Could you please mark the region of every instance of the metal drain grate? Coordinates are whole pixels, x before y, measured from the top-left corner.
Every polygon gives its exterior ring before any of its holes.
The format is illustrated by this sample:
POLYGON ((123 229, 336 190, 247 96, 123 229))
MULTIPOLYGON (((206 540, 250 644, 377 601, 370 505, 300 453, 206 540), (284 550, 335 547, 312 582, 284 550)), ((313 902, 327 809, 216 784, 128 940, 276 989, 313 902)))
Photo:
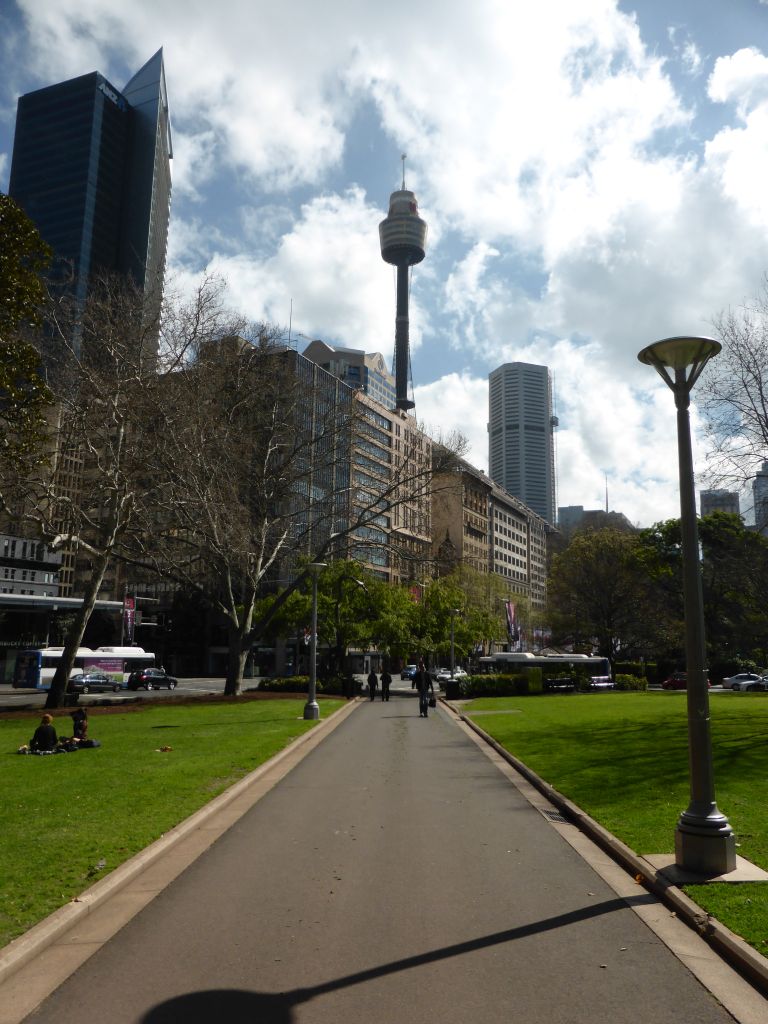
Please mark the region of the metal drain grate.
POLYGON ((539 808, 540 812, 551 821, 561 823, 568 823, 567 819, 558 811, 551 810, 549 809, 539 808))

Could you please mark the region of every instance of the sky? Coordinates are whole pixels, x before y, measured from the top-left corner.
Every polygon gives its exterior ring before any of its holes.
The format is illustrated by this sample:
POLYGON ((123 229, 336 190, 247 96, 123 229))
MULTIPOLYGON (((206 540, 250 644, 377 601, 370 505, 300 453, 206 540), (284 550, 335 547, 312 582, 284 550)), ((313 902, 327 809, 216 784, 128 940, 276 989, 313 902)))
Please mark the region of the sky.
MULTIPOLYGON (((0 0, 0 191, 8 188, 17 97, 35 89, 98 69, 119 89, 163 46, 174 147, 169 276, 182 289, 211 271, 227 279, 229 303, 250 318, 289 327, 300 352, 310 339, 382 353, 391 366, 394 344, 395 270, 381 261, 377 227, 404 172, 429 228, 426 259, 414 269, 411 284, 411 357, 415 414, 431 431, 461 430, 470 442, 469 461, 487 472, 488 373, 506 361, 547 364, 556 390, 557 505, 606 506, 642 526, 680 514, 674 398, 654 370, 637 362, 637 352, 657 339, 680 334, 711 335, 716 314, 748 302, 759 292, 768 263, 768 0, 472 0, 390 0, 386 5, 358 0, 184 0, 136 0, 122 5, 104 0, 0 0)), ((692 419, 696 468, 703 468, 703 450, 694 396, 692 419)))

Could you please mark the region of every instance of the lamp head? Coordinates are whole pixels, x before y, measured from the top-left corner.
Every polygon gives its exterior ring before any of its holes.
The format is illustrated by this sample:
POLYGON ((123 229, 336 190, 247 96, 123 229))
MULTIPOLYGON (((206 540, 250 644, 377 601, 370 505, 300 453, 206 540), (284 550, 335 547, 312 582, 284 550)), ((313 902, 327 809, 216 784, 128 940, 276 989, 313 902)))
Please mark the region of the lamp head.
POLYGON ((709 359, 718 354, 722 347, 719 341, 706 337, 676 336, 657 341, 643 349, 637 356, 640 361, 655 368, 665 381, 673 390, 682 386, 686 391, 690 391, 709 359), (686 376, 686 371, 690 366, 690 371, 686 376))

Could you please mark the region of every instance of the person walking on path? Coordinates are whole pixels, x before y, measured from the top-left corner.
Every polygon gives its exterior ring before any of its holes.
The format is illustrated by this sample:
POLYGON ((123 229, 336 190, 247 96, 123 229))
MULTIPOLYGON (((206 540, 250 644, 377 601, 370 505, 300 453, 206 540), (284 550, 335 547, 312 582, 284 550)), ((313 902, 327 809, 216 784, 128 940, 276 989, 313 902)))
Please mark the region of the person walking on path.
POLYGON ((417 671, 415 678, 419 696, 419 713, 420 717, 428 717, 428 712, 430 696, 434 693, 434 688, 431 676, 422 660, 417 671))
POLYGON ((368 682, 370 700, 374 702, 377 685, 377 677, 375 672, 372 669, 367 678, 367 684, 368 682))
POLYGON ((382 672, 380 679, 382 691, 381 692, 381 701, 389 701, 390 695, 390 687, 392 678, 387 669, 382 672))

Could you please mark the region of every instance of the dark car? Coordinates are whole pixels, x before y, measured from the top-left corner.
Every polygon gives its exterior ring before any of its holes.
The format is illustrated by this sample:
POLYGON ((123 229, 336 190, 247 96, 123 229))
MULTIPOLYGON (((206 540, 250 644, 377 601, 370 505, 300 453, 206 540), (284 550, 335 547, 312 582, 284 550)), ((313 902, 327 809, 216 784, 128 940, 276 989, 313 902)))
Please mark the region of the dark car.
POLYGON ((70 677, 68 688, 70 692, 76 692, 86 694, 93 692, 118 692, 121 688, 120 684, 114 679, 102 672, 89 672, 87 673, 80 673, 70 677))
POLYGON ((160 668, 144 668, 130 674, 127 685, 129 689, 133 690, 142 689, 149 690, 166 687, 170 690, 174 689, 177 685, 178 680, 166 673, 164 669, 160 668))

